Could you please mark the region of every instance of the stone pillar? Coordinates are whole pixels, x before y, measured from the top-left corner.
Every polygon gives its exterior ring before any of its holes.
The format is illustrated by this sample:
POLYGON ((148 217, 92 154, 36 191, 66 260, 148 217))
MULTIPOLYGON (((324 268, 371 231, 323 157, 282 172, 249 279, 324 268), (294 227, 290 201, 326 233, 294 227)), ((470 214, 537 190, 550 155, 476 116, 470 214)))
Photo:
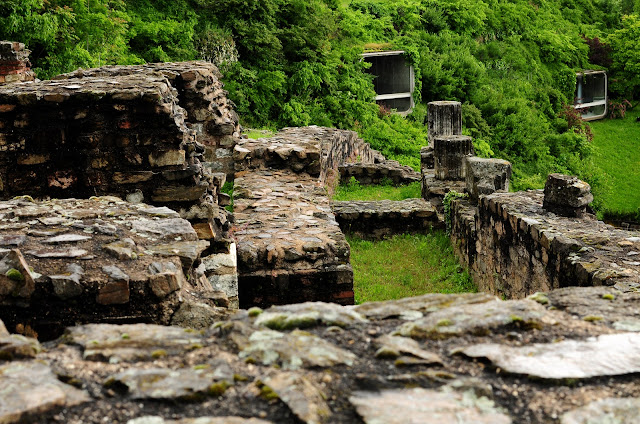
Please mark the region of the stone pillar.
POLYGON ((26 49, 23 43, 7 41, 0 41, 0 84, 16 82, 31 81, 35 80, 35 73, 30 68, 29 56, 30 51, 26 49))
POLYGON ((454 101, 437 101, 428 103, 428 146, 421 148, 421 168, 425 169, 434 169, 434 163, 433 152, 434 146, 434 137, 441 135, 461 135, 462 124, 461 109, 461 103, 454 101))
POLYGON ((428 137, 429 145, 434 146, 434 137, 442 135, 462 135, 462 126, 461 103, 456 101, 437 101, 428 103, 428 137))
POLYGON ((488 159, 472 156, 464 158, 464 162, 466 178, 466 189, 472 199, 477 200, 480 195, 485 195, 497 192, 508 192, 511 173, 511 163, 505 160, 499 159, 488 159))
POLYGON ((471 137, 460 135, 445 135, 434 137, 434 150, 435 178, 441 180, 465 180, 466 173, 463 161, 465 157, 473 155, 474 151, 471 137))
POLYGON ((548 177, 545 185, 543 206, 547 211, 552 212, 558 215, 570 217, 582 217, 586 212, 587 205, 593 201, 593 196, 590 191, 591 189, 589 184, 580 180, 576 177, 555 173, 551 173, 548 177))

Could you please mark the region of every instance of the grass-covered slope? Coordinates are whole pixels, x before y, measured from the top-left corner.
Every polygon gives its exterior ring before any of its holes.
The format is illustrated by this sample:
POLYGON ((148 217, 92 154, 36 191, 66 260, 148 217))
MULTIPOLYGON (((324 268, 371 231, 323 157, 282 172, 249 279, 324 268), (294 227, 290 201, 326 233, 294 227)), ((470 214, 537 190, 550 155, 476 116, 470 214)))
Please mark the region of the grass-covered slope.
POLYGON ((623 119, 603 120, 591 123, 594 136, 594 153, 596 164, 607 177, 607 189, 603 194, 603 214, 611 218, 624 217, 640 220, 640 124, 637 120, 640 115, 640 109, 636 108, 623 119))

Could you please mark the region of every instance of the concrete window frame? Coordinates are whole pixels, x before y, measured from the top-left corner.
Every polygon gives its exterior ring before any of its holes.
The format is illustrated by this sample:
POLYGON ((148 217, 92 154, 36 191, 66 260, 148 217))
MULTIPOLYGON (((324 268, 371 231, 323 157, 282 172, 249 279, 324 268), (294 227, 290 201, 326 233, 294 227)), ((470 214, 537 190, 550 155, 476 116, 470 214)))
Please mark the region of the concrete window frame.
POLYGON ((413 92, 415 89, 415 74, 413 65, 409 64, 404 57, 405 51, 382 51, 378 52, 367 52, 362 54, 363 60, 372 64, 368 72, 375 76, 374 82, 376 93, 376 102, 381 105, 388 107, 400 115, 405 116, 411 113, 415 105, 413 97, 413 92))
POLYGON ((586 70, 581 72, 576 72, 576 89, 574 99, 574 108, 580 112, 582 117, 586 121, 596 120, 604 118, 607 114, 608 88, 608 81, 606 72, 601 70, 586 70))

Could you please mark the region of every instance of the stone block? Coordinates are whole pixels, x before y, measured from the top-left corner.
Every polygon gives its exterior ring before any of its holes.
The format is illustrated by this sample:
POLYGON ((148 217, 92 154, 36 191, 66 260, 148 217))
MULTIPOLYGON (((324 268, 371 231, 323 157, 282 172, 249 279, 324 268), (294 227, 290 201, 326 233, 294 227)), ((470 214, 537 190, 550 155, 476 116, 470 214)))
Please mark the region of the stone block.
POLYGON ((233 298, 238 296, 238 275, 235 273, 231 274, 223 275, 211 275, 207 277, 208 280, 214 290, 223 292, 229 298, 233 298))
POLYGON ((456 135, 434 136, 434 156, 435 178, 441 180, 465 180, 466 174, 463 159, 468 156, 472 156, 474 152, 472 140, 470 136, 456 135))
POLYGON ((137 171, 135 172, 115 172, 113 175, 113 182, 120 184, 134 184, 151 180, 154 174, 152 171, 137 171))
POLYGON ((433 169, 434 167, 434 159, 433 146, 425 146, 420 149, 421 164, 421 169, 425 168, 428 169, 433 169))
POLYGON ((101 305, 124 304, 128 303, 130 298, 130 290, 128 281, 121 280, 119 281, 109 281, 102 287, 98 291, 96 302, 101 305))
POLYGON ((488 159, 471 156, 464 158, 466 185, 467 192, 472 199, 477 199, 481 195, 490 194, 494 192, 508 192, 511 173, 511 163, 505 160, 499 159, 488 159))
POLYGON ((174 272, 164 272, 149 276, 149 286, 154 295, 161 299, 165 298, 168 295, 182 288, 185 280, 181 269, 174 272))
POLYGON ((205 193, 208 187, 204 186, 197 186, 167 186, 158 188, 153 191, 152 200, 159 203, 176 202, 192 202, 200 199, 205 193))
POLYGON ((585 214, 587 205, 593 201, 590 185, 574 176, 569 176, 555 173, 549 174, 545 184, 543 208, 558 215, 573 217, 580 217, 585 214))
POLYGON ((176 165, 181 165, 185 164, 185 150, 170 150, 168 151, 163 151, 150 153, 148 157, 149 162, 152 167, 160 167, 176 165))

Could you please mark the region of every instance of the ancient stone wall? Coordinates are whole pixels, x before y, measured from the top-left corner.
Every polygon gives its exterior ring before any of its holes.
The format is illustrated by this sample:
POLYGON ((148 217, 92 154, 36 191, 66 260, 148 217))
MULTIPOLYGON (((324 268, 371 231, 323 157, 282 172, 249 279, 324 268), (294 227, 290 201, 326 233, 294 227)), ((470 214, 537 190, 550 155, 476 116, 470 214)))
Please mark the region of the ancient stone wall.
POLYGON ((233 154, 236 161, 236 171, 264 168, 289 169, 298 173, 303 172, 317 178, 323 184, 330 188, 337 185, 340 177, 339 168, 342 164, 355 163, 373 164, 385 161, 384 156, 364 142, 355 132, 323 127, 312 126, 299 128, 284 128, 271 138, 255 140, 247 139, 239 141, 233 154))
POLYGON ((229 197, 219 192, 232 165, 231 151, 240 131, 237 118, 226 98, 214 66, 203 62, 187 62, 125 67, 115 66, 74 72, 51 81, 28 84, 8 84, 0 88, 0 196, 5 199, 29 194, 35 198, 87 198, 97 195, 116 195, 133 203, 145 202, 157 206, 167 206, 178 212, 180 217, 189 220, 196 234, 208 247, 196 255, 198 272, 208 278, 211 287, 224 292, 229 306, 237 307, 238 301, 235 245, 228 235, 228 213, 218 205, 220 197, 225 202, 229 197))
POLYGON ((377 185, 386 183, 390 183, 396 185, 410 184, 421 180, 421 175, 408 166, 399 165, 399 162, 391 160, 385 160, 378 163, 364 163, 360 162, 352 163, 346 163, 339 166, 340 180, 344 183, 349 182, 352 177, 363 185, 377 185))
POLYGON ((209 197, 215 202, 216 190, 212 175, 206 173, 201 164, 204 148, 195 140, 195 134, 186 127, 184 110, 178 104, 177 92, 162 75, 132 75, 112 79, 92 78, 6 85, 0 88, 0 187, 3 199, 18 195, 31 195, 35 197, 77 197, 86 198, 92 195, 115 194, 124 198, 138 192, 143 195, 138 199, 164 205, 172 203, 183 204, 199 203, 209 197))
POLYGON ((622 290, 640 287, 640 233, 617 229, 600 221, 587 214, 580 218, 559 216, 544 209, 543 204, 544 193, 540 190, 514 193, 496 193, 481 197, 477 208, 462 200, 454 201, 452 209, 452 240, 457 253, 463 262, 467 264, 479 289, 510 298, 521 298, 536 292, 571 286, 593 286, 602 285, 613 286, 622 290))
POLYGON ((26 49, 23 43, 8 41, 0 41, 0 84, 31 81, 35 81, 35 73, 30 68, 29 56, 30 51, 26 49))
POLYGON ((363 239, 374 240, 380 240, 397 234, 416 233, 426 233, 435 228, 442 227, 442 223, 438 218, 435 207, 423 199, 406 199, 401 201, 384 200, 380 201, 335 201, 330 204, 342 231, 356 236, 363 239))
POLYGON ((189 62, 148 64, 136 66, 106 66, 101 68, 80 70, 55 77, 55 80, 99 77, 97 78, 111 78, 130 75, 144 75, 159 74, 167 78, 172 87, 176 89, 179 105, 186 110, 185 125, 196 133, 196 139, 205 146, 203 165, 213 172, 224 172, 228 179, 233 179, 234 165, 232 151, 241 134, 238 117, 220 79, 221 75, 215 65, 202 61, 189 62))
POLYGON ((337 167, 346 161, 362 159, 372 163, 381 156, 352 132, 319 127, 286 128, 273 137, 254 140, 242 140, 235 147, 236 170, 234 193, 234 212, 235 220, 233 234, 238 244, 239 295, 242 305, 266 305, 318 300, 348 304, 353 303, 353 273, 349 261, 349 246, 331 210, 326 188, 337 183, 337 167))

